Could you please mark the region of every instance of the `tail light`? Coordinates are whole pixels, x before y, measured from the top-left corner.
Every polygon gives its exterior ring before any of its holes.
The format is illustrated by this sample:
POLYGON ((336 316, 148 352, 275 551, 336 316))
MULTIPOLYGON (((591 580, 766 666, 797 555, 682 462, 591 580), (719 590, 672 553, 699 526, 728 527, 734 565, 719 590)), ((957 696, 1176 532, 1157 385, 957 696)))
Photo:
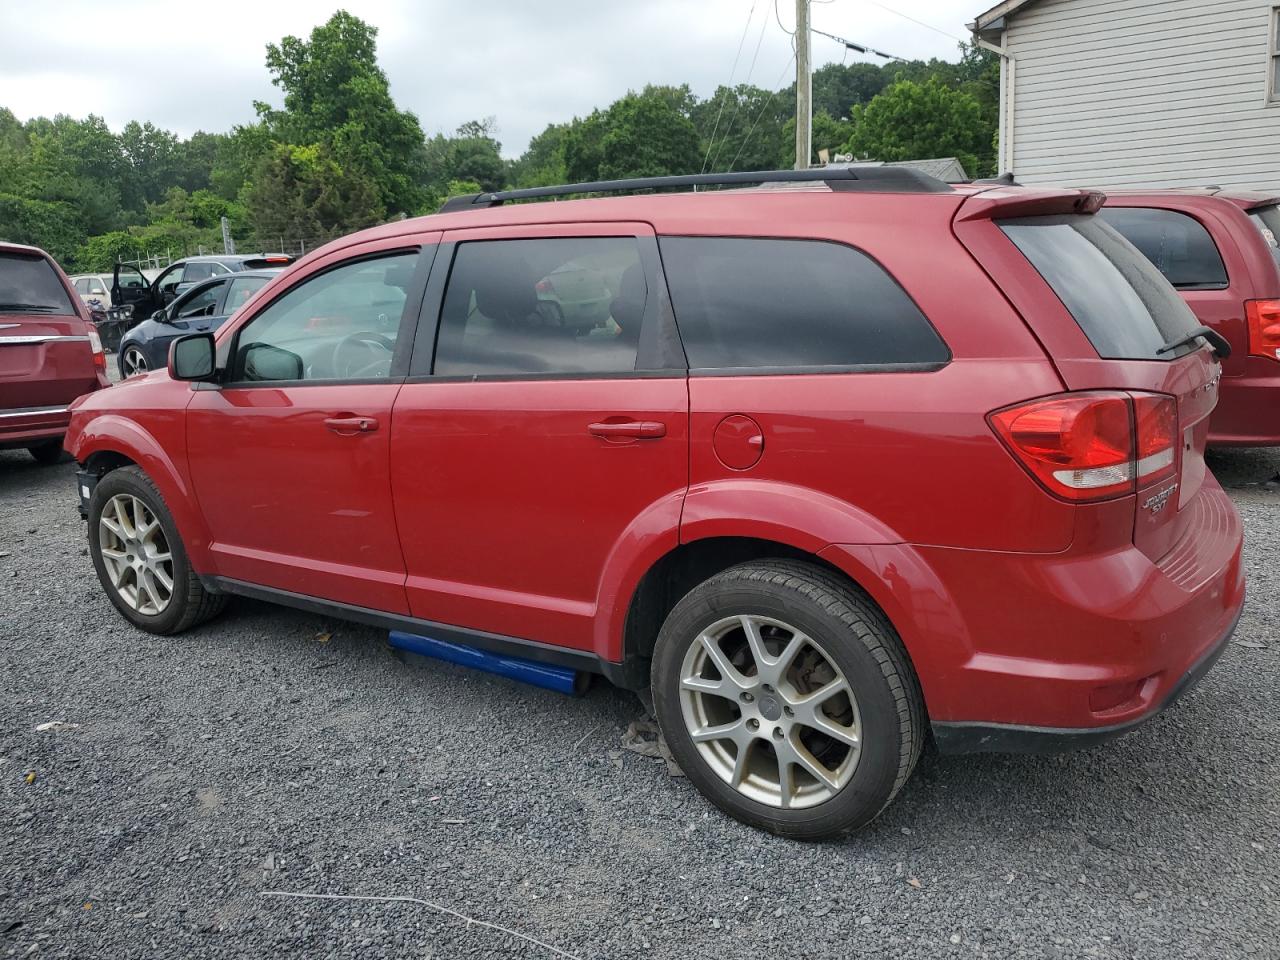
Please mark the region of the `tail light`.
POLYGON ((93 358, 93 363, 95 368, 105 372, 107 368, 106 355, 101 339, 98 332, 94 327, 90 326, 88 333, 88 338, 93 358))
POLYGON ((1280 360, 1280 300, 1251 300, 1245 302, 1250 355, 1263 357, 1273 360, 1280 360))
POLYGON ((1178 435, 1176 400, 1167 395, 1099 391, 1064 394, 1032 401, 992 413, 988 418, 995 432, 1036 479, 1052 493, 1069 500, 1082 502, 1112 498, 1135 492, 1137 482, 1147 482, 1174 471, 1178 435))
POLYGON ((545 278, 538 281, 535 285, 535 291, 539 294, 551 295, 553 292, 552 282, 548 279, 545 278))

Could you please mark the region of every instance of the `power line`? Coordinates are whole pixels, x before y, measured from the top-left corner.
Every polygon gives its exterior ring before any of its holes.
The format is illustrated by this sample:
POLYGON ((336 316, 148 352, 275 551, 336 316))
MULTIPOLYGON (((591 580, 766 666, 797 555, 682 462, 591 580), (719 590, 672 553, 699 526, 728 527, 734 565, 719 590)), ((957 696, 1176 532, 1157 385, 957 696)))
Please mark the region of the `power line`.
MULTIPOLYGON (((733 80, 755 9, 757 0, 753 0, 740 40, 730 73, 728 82, 731 90, 733 80)), ((709 141, 701 172, 705 173, 707 164, 724 109, 725 102, 722 98, 709 141)))
MULTIPOLYGON (((721 151, 728 140, 737 116, 740 111, 742 100, 735 95, 735 107, 726 130, 725 135, 711 160, 710 166, 713 170, 721 151)), ((754 67, 757 61, 767 23, 767 15, 762 21, 761 28, 751 62, 743 84, 749 84, 754 71, 754 67)))
POLYGON ((819 34, 844 45, 847 49, 851 49, 857 52, 873 55, 901 62, 908 62, 906 59, 871 47, 864 44, 854 42, 827 32, 811 28, 810 32, 819 34))
POLYGON ((867 2, 885 11, 925 28, 962 43, 968 42, 965 39, 933 25, 917 19, 907 14, 903 13, 876 0, 867 0, 867 2))
POLYGON ((778 8, 778 0, 774 0, 774 6, 775 18, 776 18, 780 29, 789 36, 795 36, 795 30, 788 30, 782 22, 778 8))
POLYGON ((774 85, 774 89, 759 112, 729 167, 729 172, 731 172, 751 138, 760 120, 778 94, 778 86, 786 75, 795 59, 795 52, 793 48, 792 55, 774 85))

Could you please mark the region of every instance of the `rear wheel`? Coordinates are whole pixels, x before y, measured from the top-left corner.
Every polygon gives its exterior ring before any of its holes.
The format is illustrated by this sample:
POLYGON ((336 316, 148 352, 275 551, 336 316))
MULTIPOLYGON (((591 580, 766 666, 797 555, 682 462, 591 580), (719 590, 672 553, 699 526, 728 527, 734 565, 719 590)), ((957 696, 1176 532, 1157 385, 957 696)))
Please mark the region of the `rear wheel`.
POLYGON ((43 465, 51 465, 59 463, 64 458, 63 441, 62 437, 57 439, 36 444, 27 447, 28 453, 39 463, 43 465))
POLYGON ((140 347, 135 344, 127 344, 121 352, 119 362, 121 375, 126 378, 148 372, 150 366, 144 353, 140 347))
POLYGON ((130 622, 151 633, 170 634, 181 632, 217 614, 225 604, 225 596, 208 593, 192 570, 171 515, 152 480, 139 468, 130 466, 110 472, 97 484, 90 500, 88 515, 90 551, 96 572, 109 599, 130 622))
POLYGON ((739 820, 778 834, 809 840, 837 836, 869 823, 898 793, 915 765, 923 742, 924 713, 916 679, 900 642, 881 613, 849 585, 821 567, 793 561, 759 561, 732 568, 698 586, 676 605, 660 632, 653 663, 652 687, 657 717, 673 754, 691 781, 718 806, 739 820))

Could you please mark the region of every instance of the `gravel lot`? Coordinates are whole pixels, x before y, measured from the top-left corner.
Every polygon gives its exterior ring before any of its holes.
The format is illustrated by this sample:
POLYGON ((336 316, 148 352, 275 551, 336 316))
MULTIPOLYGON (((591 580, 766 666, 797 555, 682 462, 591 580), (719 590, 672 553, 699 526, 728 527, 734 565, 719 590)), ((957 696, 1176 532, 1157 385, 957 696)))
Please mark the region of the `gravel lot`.
POLYGON ((1280 581, 1280 491, 1260 484, 1280 468, 1280 451, 1216 455, 1211 464, 1231 489, 1245 521, 1251 597, 1234 645, 1196 691, 1138 733, 1100 748, 1054 758, 926 756, 899 800, 871 828, 842 844, 804 845, 759 834, 724 818, 655 760, 619 750, 624 730, 642 711, 635 697, 599 684, 578 701, 434 662, 398 660, 377 631, 241 600, 222 618, 178 639, 159 639, 134 631, 110 608, 94 577, 74 508, 73 464, 40 469, 22 452, 0 457, 0 956, 133 957, 554 957, 555 951, 414 903, 297 900, 263 896, 272 891, 417 898, 523 933, 574 957, 1191 957, 1280 956, 1280 728, 1276 591, 1280 581), (79 726, 37 733, 50 720, 79 726))

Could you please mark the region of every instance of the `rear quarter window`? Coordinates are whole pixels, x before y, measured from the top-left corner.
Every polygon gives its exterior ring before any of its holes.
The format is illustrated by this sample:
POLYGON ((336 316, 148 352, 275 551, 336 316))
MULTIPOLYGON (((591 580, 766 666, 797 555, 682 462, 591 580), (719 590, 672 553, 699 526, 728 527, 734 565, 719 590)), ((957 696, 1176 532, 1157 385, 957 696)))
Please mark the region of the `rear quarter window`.
POLYGON ((1198 221, 1189 215, 1169 210, 1145 208, 1106 207, 1097 214, 1134 245, 1177 289, 1222 289, 1228 285, 1228 275, 1220 253, 1209 231, 1198 221))
POLYGON ((794 368, 941 365, 950 358, 948 348, 914 302, 880 265, 860 250, 827 241, 701 237, 663 237, 660 247, 676 320, 691 369, 794 368))
POLYGON ((1251 208, 1248 212, 1251 221, 1256 226, 1266 243, 1274 259, 1280 264, 1280 207, 1274 204, 1251 208))
POLYGON ((4 253, 0 255, 0 312, 25 312, 76 315, 66 289, 49 261, 40 256, 4 253))
POLYGON ((1164 345, 1185 336, 1200 325, 1191 310, 1151 262, 1105 221, 1090 215, 1059 215, 1002 220, 998 225, 1052 289, 1092 343, 1099 356, 1106 359, 1168 360, 1196 349, 1194 344, 1162 353, 1164 345))

